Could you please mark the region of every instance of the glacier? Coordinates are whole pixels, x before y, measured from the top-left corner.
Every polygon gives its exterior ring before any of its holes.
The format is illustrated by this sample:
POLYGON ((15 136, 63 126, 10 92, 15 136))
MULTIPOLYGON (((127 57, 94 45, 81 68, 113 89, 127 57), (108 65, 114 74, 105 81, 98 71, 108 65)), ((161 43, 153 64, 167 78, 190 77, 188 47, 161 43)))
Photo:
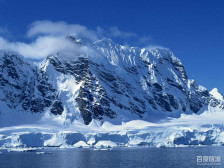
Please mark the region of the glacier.
POLYGON ((49 125, 24 125, 0 128, 0 149, 4 149, 18 151, 29 150, 33 150, 41 148, 57 147, 64 148, 87 148, 100 149, 118 147, 136 147, 140 146, 159 147, 175 147, 194 146, 213 145, 224 146, 224 130, 223 119, 224 115, 223 112, 205 112, 200 115, 187 115, 183 114, 180 118, 171 119, 158 123, 152 123, 141 120, 135 120, 117 125, 112 124, 109 122, 105 122, 102 126, 99 121, 95 120, 91 122, 89 126, 79 123, 79 126, 63 127, 65 128, 49 125))

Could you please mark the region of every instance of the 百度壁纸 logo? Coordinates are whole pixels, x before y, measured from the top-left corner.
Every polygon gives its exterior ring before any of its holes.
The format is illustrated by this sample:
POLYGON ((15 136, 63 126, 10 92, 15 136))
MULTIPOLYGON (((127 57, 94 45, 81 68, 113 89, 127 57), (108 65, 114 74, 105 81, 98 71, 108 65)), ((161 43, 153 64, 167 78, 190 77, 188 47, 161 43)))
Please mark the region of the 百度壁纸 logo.
POLYGON ((197 165, 211 165, 220 166, 221 164, 221 156, 197 156, 197 165))

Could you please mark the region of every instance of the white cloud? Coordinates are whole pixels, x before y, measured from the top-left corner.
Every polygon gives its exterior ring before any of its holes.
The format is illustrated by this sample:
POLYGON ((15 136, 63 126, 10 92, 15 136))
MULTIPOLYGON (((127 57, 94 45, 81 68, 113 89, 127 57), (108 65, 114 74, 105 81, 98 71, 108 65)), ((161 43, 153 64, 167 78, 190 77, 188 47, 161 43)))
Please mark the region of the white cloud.
MULTIPOLYGON (((42 59, 51 54, 60 51, 65 51, 68 56, 70 52, 70 54, 75 55, 82 53, 89 53, 90 49, 70 42, 70 41, 65 38, 66 35, 69 34, 75 35, 77 37, 85 38, 91 41, 95 41, 104 37, 115 39, 123 39, 124 43, 128 41, 133 41, 141 43, 146 43, 151 39, 148 37, 140 37, 136 34, 131 32, 125 32, 120 30, 116 27, 112 27, 106 28, 98 27, 95 29, 88 29, 87 27, 77 24, 69 24, 65 22, 54 22, 45 20, 43 21, 37 21, 32 23, 28 28, 29 28, 25 36, 32 41, 30 43, 20 42, 12 42, 0 36, 0 49, 3 50, 3 49, 12 50, 17 52, 25 57, 33 59, 42 59)), ((4 33, 8 32, 8 28, 0 27, 0 32, 4 33)))
POLYGON ((81 36, 89 39, 94 41, 98 39, 98 37, 95 32, 96 31, 90 30, 84 26, 77 24, 68 24, 65 22, 54 22, 46 20, 44 21, 37 21, 32 23, 29 27, 29 29, 27 33, 27 37, 32 37, 40 35, 47 35, 60 36, 64 36, 67 34, 72 34, 81 36))
POLYGON ((66 52, 67 57, 71 56, 80 55, 81 53, 85 53, 87 54, 88 49, 87 51, 86 47, 77 45, 74 43, 72 43, 64 37, 60 36, 55 37, 53 36, 40 36, 34 41, 30 43, 18 42, 10 42, 1 37, 0 38, 0 49, 3 50, 12 50, 17 52, 25 57, 33 59, 42 59, 49 55, 53 53, 62 51, 63 53, 66 52))
MULTIPOLYGON (((80 37, 87 38, 91 41, 95 41, 99 39, 96 34, 93 30, 88 29, 84 26, 76 24, 68 24, 64 22, 39 21, 35 21, 30 25, 26 35, 31 41, 30 43, 20 42, 12 42, 0 36, 0 50, 12 50, 17 52, 27 58, 36 59, 42 59, 51 54, 60 51, 66 52, 67 56, 73 55, 78 55, 81 53, 89 53, 91 49, 86 49, 86 47, 81 46, 71 42, 65 38, 67 34, 71 34, 76 35, 80 37)), ((0 33, 5 31, 2 31, 7 29, 0 29, 0 33)))
POLYGON ((169 49, 160 45, 148 45, 143 48, 145 48, 151 50, 158 48, 163 49, 169 49))

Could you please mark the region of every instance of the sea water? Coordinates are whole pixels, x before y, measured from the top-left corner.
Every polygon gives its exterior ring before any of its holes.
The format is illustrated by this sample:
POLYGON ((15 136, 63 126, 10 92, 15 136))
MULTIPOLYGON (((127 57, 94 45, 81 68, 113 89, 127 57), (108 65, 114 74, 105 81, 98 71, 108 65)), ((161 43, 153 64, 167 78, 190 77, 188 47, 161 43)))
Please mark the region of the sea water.
POLYGON ((4 150, 0 150, 0 167, 3 168, 178 168, 209 167, 224 167, 224 147, 214 147, 210 146, 208 147, 187 147, 165 148, 142 147, 122 148, 116 148, 103 150, 85 149, 68 149, 52 148, 26 152, 8 152, 4 150))

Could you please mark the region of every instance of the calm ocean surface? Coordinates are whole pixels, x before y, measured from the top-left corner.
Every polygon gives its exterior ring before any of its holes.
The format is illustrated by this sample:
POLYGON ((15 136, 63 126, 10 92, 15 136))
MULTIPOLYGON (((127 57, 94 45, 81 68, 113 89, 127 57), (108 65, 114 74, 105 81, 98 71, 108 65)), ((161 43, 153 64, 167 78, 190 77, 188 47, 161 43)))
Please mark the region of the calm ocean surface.
POLYGON ((146 168, 178 168, 207 167, 207 168, 214 167, 224 167, 224 147, 203 147, 165 148, 153 148, 147 147, 145 148, 117 148, 110 150, 77 149, 59 149, 55 148, 49 149, 38 150, 38 152, 45 152, 45 154, 41 153, 38 155, 36 151, 30 152, 8 152, 0 149, 0 167, 3 168, 146 168), (221 158, 221 162, 212 160, 217 156, 221 158), (208 164, 206 165, 196 165, 198 164, 208 164), (197 156, 201 156, 201 158, 197 158, 197 156))

